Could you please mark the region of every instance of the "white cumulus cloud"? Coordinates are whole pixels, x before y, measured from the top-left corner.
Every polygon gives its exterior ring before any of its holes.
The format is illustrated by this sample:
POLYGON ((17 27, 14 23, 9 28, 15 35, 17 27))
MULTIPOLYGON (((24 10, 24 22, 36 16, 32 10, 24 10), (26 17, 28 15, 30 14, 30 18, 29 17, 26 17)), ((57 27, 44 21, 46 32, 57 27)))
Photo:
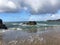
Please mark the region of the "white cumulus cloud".
POLYGON ((31 11, 29 11, 33 14, 43 14, 50 13, 54 14, 55 13, 59 10, 60 10, 60 0, 24 0, 25 3, 31 7, 31 11))
POLYGON ((17 11, 19 7, 20 6, 16 6, 18 5, 14 2, 9 0, 0 0, 0 12, 17 12, 17 11))
POLYGON ((58 10, 60 10, 60 0, 0 0, 0 12, 17 12, 23 9, 23 10, 30 11, 31 14, 52 14, 57 13, 58 10))

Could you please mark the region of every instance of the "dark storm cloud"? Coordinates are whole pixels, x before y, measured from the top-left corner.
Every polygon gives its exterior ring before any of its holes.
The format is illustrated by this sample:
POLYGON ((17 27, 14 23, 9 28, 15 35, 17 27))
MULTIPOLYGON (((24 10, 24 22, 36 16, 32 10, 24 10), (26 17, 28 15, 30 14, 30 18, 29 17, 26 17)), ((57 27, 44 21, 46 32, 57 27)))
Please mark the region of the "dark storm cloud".
POLYGON ((60 10, 60 0, 0 0, 0 12, 18 12, 23 9, 23 10, 30 11, 31 14, 52 14, 57 13, 58 10, 60 10))

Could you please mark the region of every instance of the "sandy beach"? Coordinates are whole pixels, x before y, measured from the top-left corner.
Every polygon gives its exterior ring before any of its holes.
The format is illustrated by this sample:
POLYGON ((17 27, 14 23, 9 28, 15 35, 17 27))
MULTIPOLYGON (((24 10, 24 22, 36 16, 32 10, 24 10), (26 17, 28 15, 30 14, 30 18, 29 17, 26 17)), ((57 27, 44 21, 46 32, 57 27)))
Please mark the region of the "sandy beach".
POLYGON ((60 26, 52 26, 54 27, 49 27, 45 28, 47 27, 44 28, 45 30, 41 32, 41 30, 39 33, 39 31, 31 33, 31 32, 24 31, 18 30, 12 30, 4 32, 0 35, 1 39, 0 37, 0 45, 60 45, 60 26))

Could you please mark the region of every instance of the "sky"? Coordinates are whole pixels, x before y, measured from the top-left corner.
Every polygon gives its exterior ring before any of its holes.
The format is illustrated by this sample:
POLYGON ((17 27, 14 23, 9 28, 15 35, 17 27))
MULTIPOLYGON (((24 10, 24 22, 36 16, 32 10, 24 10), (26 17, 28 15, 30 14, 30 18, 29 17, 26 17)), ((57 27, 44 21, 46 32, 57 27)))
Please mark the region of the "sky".
POLYGON ((28 21, 28 20, 30 16, 30 14, 25 12, 26 11, 23 11, 19 13, 0 13, 0 19, 1 19, 5 22, 11 22, 9 21, 13 22, 16 21, 14 22, 19 21, 28 21))
POLYGON ((0 0, 0 19, 1 19, 6 22, 15 21, 42 21, 51 20, 60 19, 60 0, 0 0))

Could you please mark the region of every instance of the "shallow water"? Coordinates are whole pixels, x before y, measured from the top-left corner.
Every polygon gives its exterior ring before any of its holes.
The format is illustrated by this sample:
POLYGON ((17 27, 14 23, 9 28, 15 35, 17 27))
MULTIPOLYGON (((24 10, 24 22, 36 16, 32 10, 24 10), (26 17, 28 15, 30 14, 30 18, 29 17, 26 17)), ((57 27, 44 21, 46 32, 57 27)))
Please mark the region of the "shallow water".
POLYGON ((22 30, 1 30, 0 37, 0 45, 60 45, 60 26, 24 26, 23 25, 22 30))

